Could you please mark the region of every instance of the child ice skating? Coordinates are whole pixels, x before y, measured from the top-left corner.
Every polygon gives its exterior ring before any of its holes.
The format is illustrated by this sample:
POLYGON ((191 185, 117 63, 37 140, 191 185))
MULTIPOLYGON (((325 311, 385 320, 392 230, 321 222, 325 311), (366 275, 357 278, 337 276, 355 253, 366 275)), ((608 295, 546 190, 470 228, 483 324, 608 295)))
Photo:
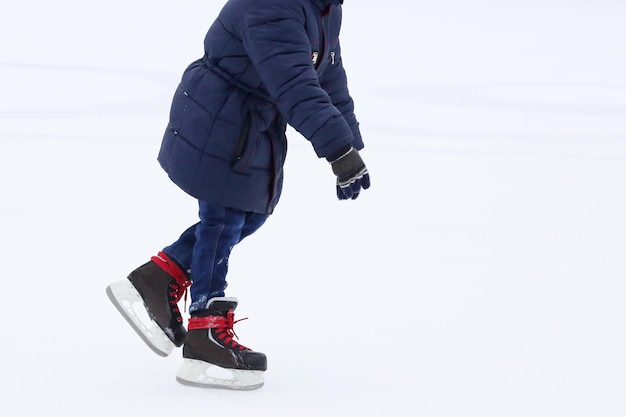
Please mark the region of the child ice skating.
POLYGON ((339 37, 343 0, 229 0, 205 36, 204 56, 188 66, 174 95, 168 124, 157 160, 175 184, 198 201, 199 221, 183 232, 175 242, 159 251, 147 262, 130 273, 128 278, 107 287, 107 294, 115 306, 152 350, 163 356, 169 355, 175 347, 182 347, 183 363, 177 375, 178 382, 195 386, 241 389, 258 388, 264 384, 263 373, 267 368, 266 356, 239 343, 233 333, 234 314, 239 300, 225 295, 228 261, 231 249, 262 226, 277 204, 282 190, 283 168, 287 150, 286 129, 287 123, 309 140, 318 157, 326 159, 337 178, 335 192, 340 200, 356 199, 370 184, 368 171, 359 153, 363 145, 342 59, 339 37), (191 297, 189 321, 186 327, 177 304, 189 288, 191 297), (210 375, 213 366, 227 370, 232 377, 222 378, 210 375))

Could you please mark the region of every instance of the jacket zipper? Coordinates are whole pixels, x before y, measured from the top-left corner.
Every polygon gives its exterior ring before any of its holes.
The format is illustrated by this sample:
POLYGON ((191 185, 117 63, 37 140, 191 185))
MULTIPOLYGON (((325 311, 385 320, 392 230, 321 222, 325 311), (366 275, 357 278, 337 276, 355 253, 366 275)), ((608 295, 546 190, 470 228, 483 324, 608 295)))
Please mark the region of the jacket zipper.
POLYGON ((236 160, 240 160, 243 155, 244 150, 248 139, 250 129, 251 119, 251 115, 249 111, 245 117, 239 136, 237 140, 235 150, 235 154, 236 160))
MULTIPOLYGON (((318 61, 316 64, 315 69, 318 69, 323 61, 326 53, 326 33, 325 24, 324 20, 330 15, 331 6, 327 6, 324 10, 321 15, 321 21, 322 41, 322 45, 318 61)), ((331 54, 334 62, 334 52, 332 52, 331 54)))

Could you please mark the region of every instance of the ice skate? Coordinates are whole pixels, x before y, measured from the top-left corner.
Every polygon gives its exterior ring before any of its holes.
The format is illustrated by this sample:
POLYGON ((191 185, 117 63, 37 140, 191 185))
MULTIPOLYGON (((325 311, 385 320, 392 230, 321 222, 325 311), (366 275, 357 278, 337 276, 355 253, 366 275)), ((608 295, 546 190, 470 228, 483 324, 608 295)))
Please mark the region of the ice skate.
POLYGON ((177 374, 177 381, 183 384, 201 387, 221 388, 243 390, 250 390, 260 388, 264 383, 263 373, 267 368, 267 360, 265 354, 253 351, 234 340, 236 336, 233 330, 234 321, 234 312, 239 302, 234 298, 218 297, 210 300, 207 304, 207 309, 194 312, 189 322, 187 338, 183 347, 183 363, 177 374))
POLYGON ((187 332, 184 325, 177 303, 183 297, 191 283, 186 273, 179 268, 168 256, 161 252, 146 263, 129 274, 128 279, 111 284, 107 287, 106 292, 111 301, 122 315, 147 345, 156 353, 161 356, 168 356, 175 346, 179 347, 184 343, 187 332))

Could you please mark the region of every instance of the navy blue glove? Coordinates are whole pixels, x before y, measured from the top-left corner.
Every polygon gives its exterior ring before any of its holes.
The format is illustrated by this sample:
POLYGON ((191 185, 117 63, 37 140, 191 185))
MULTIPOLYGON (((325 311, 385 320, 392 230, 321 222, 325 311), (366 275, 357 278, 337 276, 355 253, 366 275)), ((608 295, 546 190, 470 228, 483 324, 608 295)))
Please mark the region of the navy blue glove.
POLYGON ((333 172, 337 177, 337 181, 336 186, 337 196, 339 200, 356 199, 362 189, 366 189, 370 187, 370 180, 368 171, 357 150, 352 148, 338 158, 330 162, 333 172))

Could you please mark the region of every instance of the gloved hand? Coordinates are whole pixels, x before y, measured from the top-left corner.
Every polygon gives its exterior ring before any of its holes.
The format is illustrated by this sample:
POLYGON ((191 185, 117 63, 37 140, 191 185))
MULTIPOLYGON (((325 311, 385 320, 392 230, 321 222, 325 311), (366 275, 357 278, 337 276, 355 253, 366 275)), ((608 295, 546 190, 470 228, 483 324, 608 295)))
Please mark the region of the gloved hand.
POLYGON ((350 150, 338 158, 330 162, 333 172, 337 177, 337 181, 336 186, 337 196, 339 200, 352 199, 356 199, 362 189, 366 189, 370 187, 370 180, 368 171, 357 150, 352 147, 350 150))

